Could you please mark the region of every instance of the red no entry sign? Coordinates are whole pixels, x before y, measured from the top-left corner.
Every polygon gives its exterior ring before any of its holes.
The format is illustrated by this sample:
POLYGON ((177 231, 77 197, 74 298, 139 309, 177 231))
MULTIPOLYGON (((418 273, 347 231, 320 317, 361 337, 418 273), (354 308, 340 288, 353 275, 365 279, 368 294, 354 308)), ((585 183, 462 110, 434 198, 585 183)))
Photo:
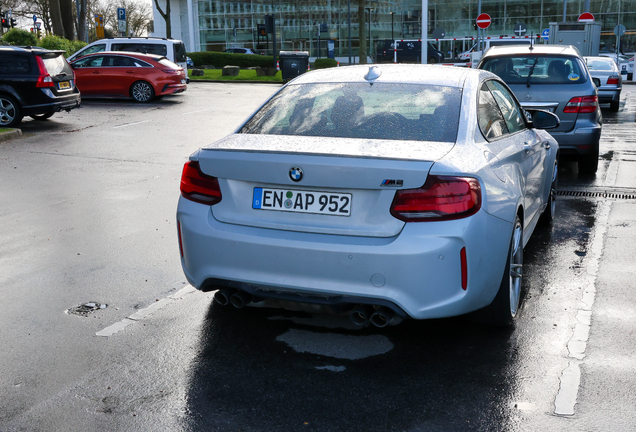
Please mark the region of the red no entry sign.
POLYGON ((589 13, 590 12, 585 12, 580 15, 578 19, 579 22, 594 22, 594 18, 593 14, 589 13))
POLYGON ((491 18, 488 14, 484 13, 478 16, 476 20, 476 23, 479 28, 484 29, 490 26, 491 22, 491 18))

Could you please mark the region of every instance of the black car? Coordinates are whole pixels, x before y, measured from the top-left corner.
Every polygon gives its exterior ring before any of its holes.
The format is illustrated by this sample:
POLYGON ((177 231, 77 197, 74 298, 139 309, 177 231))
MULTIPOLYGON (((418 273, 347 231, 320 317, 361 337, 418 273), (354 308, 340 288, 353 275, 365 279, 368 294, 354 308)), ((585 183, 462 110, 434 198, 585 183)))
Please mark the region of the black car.
MULTIPOLYGON (((397 51, 397 63, 421 63, 421 41, 395 41, 389 39, 379 41, 377 46, 376 63, 394 63, 394 51, 397 51)), ((444 57, 443 53, 438 50, 429 42, 427 45, 427 63, 434 64, 443 62, 444 57)))
POLYGON ((64 110, 69 111, 80 106, 81 101, 80 92, 75 86, 73 69, 69 65, 64 56, 64 51, 56 51, 39 48, 1 46, 0 51, 0 127, 12 127, 18 124, 24 116, 30 116, 38 120, 48 119, 55 113, 64 110))

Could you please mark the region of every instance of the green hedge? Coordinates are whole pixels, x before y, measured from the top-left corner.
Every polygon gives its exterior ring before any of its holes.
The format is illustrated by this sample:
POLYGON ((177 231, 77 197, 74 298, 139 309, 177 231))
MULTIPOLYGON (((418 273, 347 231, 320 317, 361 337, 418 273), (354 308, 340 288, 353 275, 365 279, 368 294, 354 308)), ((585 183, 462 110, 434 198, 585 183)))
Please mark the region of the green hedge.
POLYGON ((266 56, 250 54, 239 54, 216 52, 193 52, 187 54, 192 60, 195 66, 209 65, 217 68, 221 68, 228 65, 237 66, 243 68, 260 66, 261 67, 273 67, 273 56, 266 56))
POLYGON ((321 59, 316 59, 314 63, 314 69, 320 69, 327 68, 336 67, 338 63, 335 59, 325 58, 319 58, 321 59))
POLYGON ((25 30, 17 28, 13 28, 2 36, 2 41, 7 43, 11 45, 20 46, 36 46, 38 40, 35 34, 25 30))
POLYGON ((42 48, 54 50, 62 50, 66 51, 66 57, 68 57, 80 49, 87 45, 84 41, 73 41, 57 36, 53 35, 50 35, 43 37, 39 44, 42 48))

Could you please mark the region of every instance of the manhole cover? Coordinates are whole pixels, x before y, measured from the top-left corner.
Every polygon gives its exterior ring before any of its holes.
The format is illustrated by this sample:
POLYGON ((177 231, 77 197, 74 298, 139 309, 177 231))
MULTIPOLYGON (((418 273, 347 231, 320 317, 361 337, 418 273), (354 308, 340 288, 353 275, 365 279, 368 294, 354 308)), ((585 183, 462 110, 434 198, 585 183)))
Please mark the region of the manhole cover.
POLYGON ((100 309, 105 309, 107 306, 107 304, 103 304, 96 302, 88 302, 69 309, 66 311, 71 314, 82 316, 86 316, 91 313, 100 309))

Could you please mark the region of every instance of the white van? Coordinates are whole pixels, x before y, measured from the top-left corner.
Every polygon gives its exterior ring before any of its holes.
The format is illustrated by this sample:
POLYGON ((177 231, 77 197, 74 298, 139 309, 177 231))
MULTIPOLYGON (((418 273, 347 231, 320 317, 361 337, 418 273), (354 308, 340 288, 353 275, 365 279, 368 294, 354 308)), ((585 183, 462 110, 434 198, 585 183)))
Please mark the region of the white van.
POLYGON ((82 49, 70 56, 67 60, 70 62, 80 57, 97 52, 108 51, 123 51, 162 55, 187 71, 186 54, 186 49, 183 41, 172 39, 144 37, 119 37, 117 38, 111 38, 101 39, 91 43, 82 49))
MULTIPOLYGON (((531 39, 521 38, 497 38, 490 39, 484 39, 484 52, 488 50, 490 47, 495 46, 522 44, 529 45, 531 44, 531 39)), ((470 49, 459 54, 459 60, 462 61, 478 60, 481 56, 481 51, 479 51, 479 44, 475 43, 470 49), (478 58, 473 55, 478 52, 478 58)))

